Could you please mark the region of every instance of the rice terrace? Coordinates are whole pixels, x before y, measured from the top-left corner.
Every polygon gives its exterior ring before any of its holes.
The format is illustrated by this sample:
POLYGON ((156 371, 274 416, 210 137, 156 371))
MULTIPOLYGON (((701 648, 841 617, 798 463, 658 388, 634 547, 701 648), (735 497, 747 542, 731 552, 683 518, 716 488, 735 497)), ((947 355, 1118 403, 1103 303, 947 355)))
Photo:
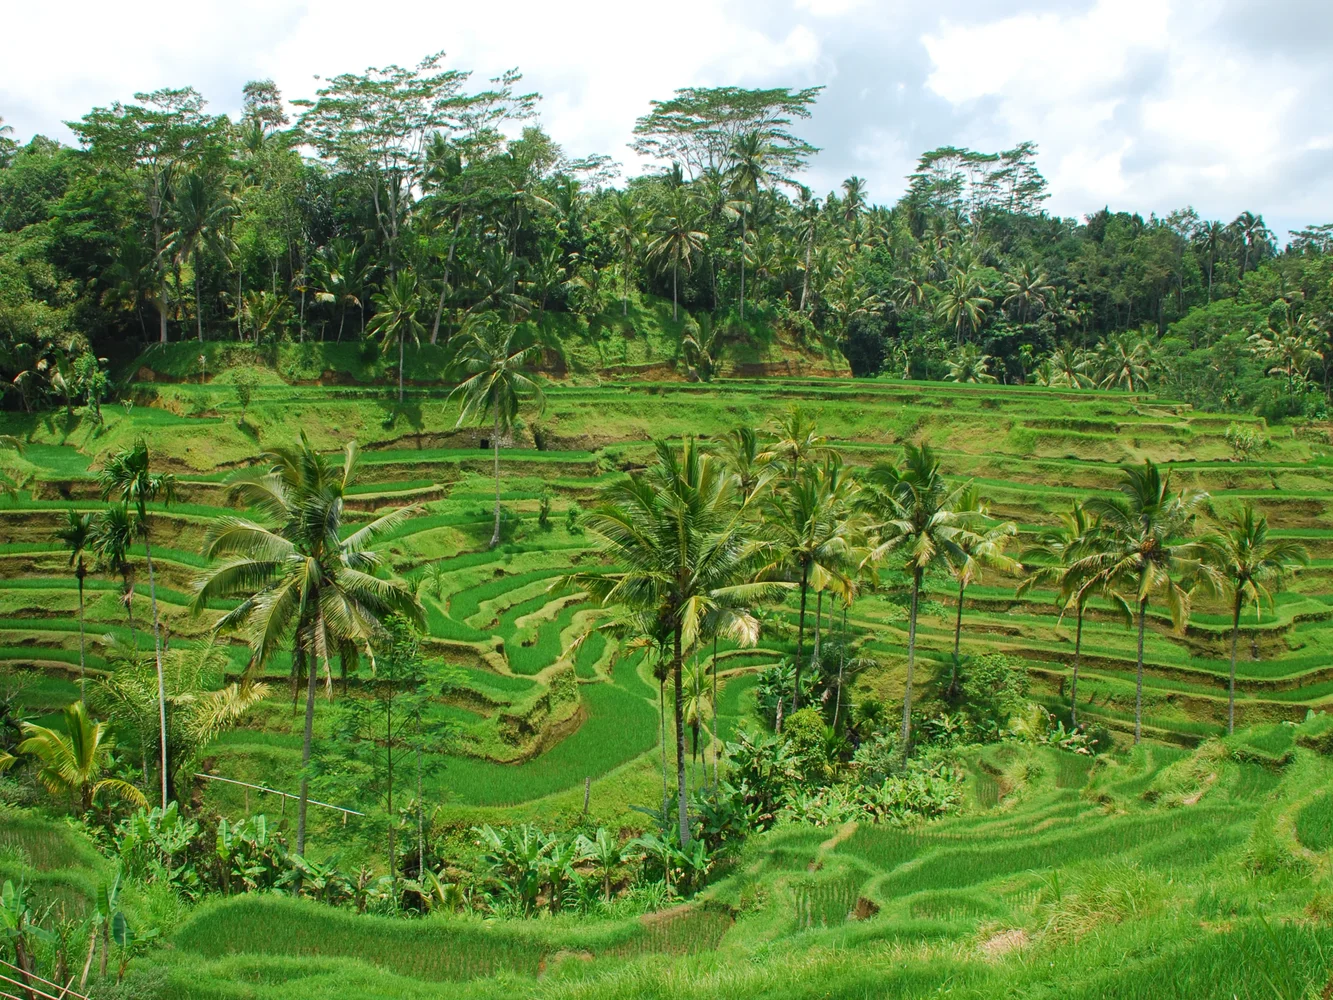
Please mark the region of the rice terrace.
POLYGON ((366 998, 1329 998, 1333 979, 1333 225, 1273 231, 1256 212, 1217 221, 1195 211, 1057 213, 1035 141, 992 153, 938 145, 879 203, 858 175, 820 191, 809 185, 825 88, 690 87, 649 103, 632 127, 630 167, 556 143, 516 70, 484 82, 444 56, 325 78, 291 98, 259 79, 225 115, 188 87, 108 100, 68 120, 65 140, 0 129, 0 998, 15 1000, 348 1000, 366 998))

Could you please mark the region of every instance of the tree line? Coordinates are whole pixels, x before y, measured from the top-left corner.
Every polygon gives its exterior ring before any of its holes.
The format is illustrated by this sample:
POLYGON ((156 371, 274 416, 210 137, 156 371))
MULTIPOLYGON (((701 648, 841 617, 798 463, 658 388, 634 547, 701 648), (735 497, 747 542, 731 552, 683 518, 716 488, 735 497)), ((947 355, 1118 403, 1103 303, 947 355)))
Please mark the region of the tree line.
POLYGON ((239 119, 212 114, 193 88, 159 90, 94 110, 71 123, 76 149, 37 135, 24 145, 0 134, 0 369, 12 407, 89 393, 87 356, 128 359, 146 345, 190 338, 253 342, 376 339, 402 357, 408 343, 446 343, 478 316, 497 316, 557 350, 569 330, 635 323, 646 295, 671 300, 684 360, 698 377, 714 377, 732 346, 776 330, 803 344, 841 351, 856 374, 1163 391, 1206 405, 1286 416, 1316 411, 1328 396, 1331 226, 1293 232, 1285 248, 1256 212, 1216 221, 1186 208, 1158 218, 1102 209, 1078 220, 1050 216, 1034 143, 991 154, 947 146, 923 154, 896 203, 878 204, 855 175, 821 197, 801 180, 817 149, 800 136, 800 124, 814 113, 821 89, 686 88, 653 104, 635 124, 633 150, 658 168, 626 179, 608 154, 569 155, 540 128, 538 94, 524 92, 517 72, 479 85, 436 53, 412 68, 392 66, 327 78, 311 97, 287 101, 268 80, 246 84, 239 119))

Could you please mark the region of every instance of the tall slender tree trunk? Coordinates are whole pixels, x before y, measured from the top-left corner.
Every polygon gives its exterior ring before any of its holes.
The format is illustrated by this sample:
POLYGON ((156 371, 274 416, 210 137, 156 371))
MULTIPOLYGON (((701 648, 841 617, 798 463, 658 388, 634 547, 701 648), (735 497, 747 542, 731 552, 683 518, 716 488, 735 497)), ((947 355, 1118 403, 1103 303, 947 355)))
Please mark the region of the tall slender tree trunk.
POLYGON ((394 905, 397 906, 397 894, 396 890, 397 880, 395 829, 393 801, 393 753, 392 704, 394 695, 393 682, 390 679, 386 711, 386 754, 387 788, 388 843, 389 855, 389 875, 394 892, 394 905))
POLYGON ((316 693, 315 665, 312 661, 307 668, 307 680, 302 752, 302 767, 299 796, 296 853, 304 857, 306 840, 309 781, 308 770, 312 752, 313 721, 316 693))
POLYGON ((238 342, 244 340, 242 324, 242 272, 238 267, 237 274, 237 294, 235 302, 235 306, 238 342))
POLYGON ((742 322, 744 321, 745 309, 745 279, 746 271, 745 266, 746 262, 745 257, 746 243, 745 245, 746 229, 746 210, 743 203, 742 210, 741 252, 740 289, 740 318, 742 322))
POLYGON ((162 801, 162 809, 166 809, 168 802, 168 784, 169 786, 165 689, 160 622, 155 590, 155 573, 151 553, 149 536, 146 529, 144 535, 147 568, 149 573, 150 591, 158 692, 161 779, 162 801))
POLYGON ((1141 724, 1144 656, 1144 637, 1146 610, 1147 602, 1145 598, 1139 601, 1138 618, 1136 676, 1136 693, 1134 739, 1134 745, 1139 744, 1141 737, 1141 724))
POLYGON ((673 321, 678 321, 678 264, 673 270, 673 321))
POLYGON ((400 331, 399 339, 398 393, 398 401, 400 405, 404 402, 404 352, 405 348, 404 344, 405 338, 400 331))
MULTIPOLYGON (((794 683, 792 706, 793 713, 800 708, 800 684, 803 656, 803 643, 808 590, 809 564, 805 563, 803 567, 800 592, 800 608, 798 622, 798 641, 795 666, 794 683)), ((781 731, 780 720, 777 731, 781 731)))
POLYGON ((424 849, 424 821, 422 781, 422 756, 420 725, 420 716, 418 712, 417 721, 416 771, 417 800, 418 852, 418 880, 423 879, 426 868, 424 849))
POLYGON ((677 761, 679 838, 682 848, 688 847, 690 836, 688 817, 688 797, 686 773, 685 728, 683 708, 683 687, 682 630, 678 624, 674 634, 673 665, 675 702, 674 708, 677 761))
MULTIPOLYGON (((85 607, 84 586, 85 570, 81 557, 76 574, 78 585, 80 641, 80 700, 86 702, 85 624, 85 607)), ((1233 641, 1233 661, 1234 659, 1234 639, 1233 641)))
POLYGON ((712 734, 713 754, 713 787, 715 795, 719 785, 719 758, 721 749, 718 724, 717 693, 717 637, 716 632, 713 637, 712 668, 712 697, 711 702, 713 726, 712 734))
POLYGON ((913 689, 916 632, 919 594, 922 576, 921 569, 914 570, 909 616, 908 657, 905 684, 903 718, 900 739, 901 745, 900 752, 904 762, 908 758, 911 729, 911 712, 913 689))
POLYGON ((840 648, 840 657, 835 706, 835 711, 832 724, 835 731, 839 720, 842 689, 846 656, 846 641, 847 605, 844 599, 843 606, 843 615, 840 648))
POLYGON ((961 621, 963 610, 966 583, 960 579, 959 583, 956 612, 955 631, 949 693, 951 697, 956 695, 958 688, 958 680, 961 628, 961 621))
POLYGON ((204 340, 202 328, 202 305, 200 293, 199 260, 199 256, 197 251, 193 254, 194 262, 194 285, 196 316, 197 336, 198 341, 202 344, 204 340))
POLYGON ((1077 726, 1077 687, 1081 654, 1081 638, 1085 609, 1080 603, 1077 608, 1076 629, 1076 643, 1071 685, 1071 723, 1077 726))
POLYGON ((666 739, 665 690, 665 673, 659 677, 660 752, 663 793, 662 821, 664 825, 669 815, 669 799, 666 739))
POLYGON ((431 335, 430 344, 435 345, 437 341, 442 319, 442 314, 447 294, 458 232, 461 222, 462 206, 460 205, 457 214, 450 241, 445 271, 443 278, 431 335))
POLYGON ((806 310, 806 306, 810 285, 810 274, 815 228, 813 222, 810 229, 806 248, 805 261, 799 310, 803 314, 806 310))
POLYGON ((499 544, 501 523, 501 500, 499 462, 499 437, 500 429, 499 404, 498 399, 495 404, 495 411, 492 443, 494 459, 495 498, 494 513, 494 528, 489 547, 493 549, 499 544))
POLYGON ((1230 663, 1228 695, 1228 736, 1234 732, 1235 704, 1235 683, 1239 619, 1241 608, 1241 596, 1239 590, 1234 600, 1232 632, 1230 646, 1230 663))

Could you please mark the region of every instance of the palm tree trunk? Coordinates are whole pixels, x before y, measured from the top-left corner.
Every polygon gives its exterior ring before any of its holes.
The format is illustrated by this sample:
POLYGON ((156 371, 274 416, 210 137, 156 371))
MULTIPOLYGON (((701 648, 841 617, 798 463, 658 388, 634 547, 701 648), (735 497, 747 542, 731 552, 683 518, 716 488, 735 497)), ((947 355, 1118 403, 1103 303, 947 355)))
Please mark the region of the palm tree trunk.
POLYGON ((665 825, 669 812, 669 796, 667 771, 666 741, 665 691, 665 674, 659 677, 659 691, 660 747, 663 794, 662 821, 665 825))
POLYGON ((961 629, 961 621, 963 610, 965 589, 966 583, 960 578, 958 593, 956 613, 955 632, 951 670, 951 677, 948 692, 951 697, 957 694, 958 687, 958 676, 961 629))
POLYGON ((718 735, 717 684, 717 637, 716 632, 713 637, 712 668, 712 697, 711 701, 713 725, 712 729, 713 759, 713 781, 714 795, 719 785, 719 773, 720 739, 718 735))
POLYGON ((1141 736, 1141 716, 1142 702, 1144 650, 1144 635, 1147 600, 1142 598, 1139 603, 1139 616, 1137 638, 1136 689, 1134 744, 1139 744, 1141 736))
POLYGON ((399 337, 398 394, 398 401, 401 406, 404 398, 404 343, 405 339, 401 331, 399 337))
POLYGON ((200 296, 200 285, 198 252, 194 252, 194 285, 196 314, 197 336, 198 341, 202 344, 204 339, 202 329, 202 308, 200 296))
POLYGON ((801 313, 805 313, 810 284, 810 272, 815 228, 812 222, 809 233, 805 255, 805 261, 799 309, 801 313))
MULTIPOLYGON (((798 624, 798 643, 796 656, 792 707, 793 713, 799 709, 800 684, 803 655, 803 644, 808 588, 809 564, 805 563, 803 568, 800 593, 801 597, 798 624)), ((780 719, 777 729, 781 733, 780 719)))
POLYGON ((842 690, 846 656, 846 641, 847 605, 844 598, 842 627, 840 637, 840 658, 835 705, 835 712, 832 724, 835 730, 837 726, 840 713, 841 694, 842 690))
MULTIPOLYGON (((87 670, 84 663, 83 593, 83 560, 80 560, 79 567, 79 700, 86 704, 88 703, 88 689, 87 670)), ((1232 660, 1236 659, 1236 640, 1232 639, 1232 660)))
POLYGON ((678 263, 673 269, 673 322, 678 320, 678 263))
MULTIPOLYGON (((386 751, 388 840, 389 860, 389 876, 391 880, 391 887, 396 887, 397 880, 395 830, 393 803, 393 749, 392 708, 394 692, 393 681, 389 680, 386 710, 386 751)), ((396 907, 397 899, 396 888, 394 888, 394 902, 396 907)))
POLYGON ((166 809, 168 801, 168 770, 167 731, 163 656, 159 615, 155 592, 155 575, 149 537, 146 529, 144 535, 146 557, 150 586, 150 602, 152 613, 158 693, 160 731, 162 808, 166 809))
POLYGON ((462 206, 460 204, 451 236, 445 272, 443 278, 431 335, 430 344, 436 345, 441 323, 443 310, 449 284, 449 278, 453 261, 458 230, 461 223, 462 206))
POLYGON ((307 683, 302 754, 302 768, 298 806, 298 818, 296 848, 296 853, 304 857, 305 850, 309 781, 308 769, 312 750, 313 721, 316 693, 315 664, 311 662, 307 669, 307 683))
POLYGON ((1077 726, 1077 686, 1081 654, 1081 637, 1085 608, 1080 604, 1077 609, 1076 642, 1071 685, 1071 723, 1077 726))
POLYGON ((1235 700, 1235 682, 1239 617, 1241 608, 1241 597, 1238 591, 1234 602, 1233 613, 1233 622, 1230 649, 1230 660, 1228 710, 1228 736, 1234 732, 1235 700))
POLYGON ((501 512, 500 477, 499 466, 499 436, 500 430, 499 401, 496 400, 492 442, 494 461, 495 499, 494 512, 494 525, 493 534, 489 547, 493 549, 499 544, 500 538, 501 512))
POLYGON ((913 692, 913 683, 918 602, 922 573, 919 569, 914 572, 909 615, 908 656, 904 696, 903 719, 900 738, 901 746, 900 751, 903 761, 907 759, 911 729, 911 711, 913 692))
POLYGON ((744 203, 742 203, 742 214, 741 251, 740 255, 741 259, 740 282, 740 320, 744 322, 745 298, 745 246, 746 224, 746 212, 744 203))
POLYGON ((673 664, 675 702, 674 708, 677 761, 679 837, 682 849, 689 845, 688 804, 688 795, 686 779, 685 733, 683 707, 683 689, 682 630, 678 624, 674 635, 673 664))

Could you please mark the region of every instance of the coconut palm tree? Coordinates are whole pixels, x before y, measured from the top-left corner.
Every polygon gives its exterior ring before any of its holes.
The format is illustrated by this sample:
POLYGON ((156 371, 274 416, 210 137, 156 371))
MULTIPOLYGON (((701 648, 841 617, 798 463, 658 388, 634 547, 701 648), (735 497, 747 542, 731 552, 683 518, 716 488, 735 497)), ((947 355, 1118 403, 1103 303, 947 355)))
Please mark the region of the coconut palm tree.
POLYGON ((748 213, 761 188, 773 179, 771 167, 775 151, 761 130, 752 130, 737 136, 728 151, 729 165, 726 175, 732 195, 740 204, 741 235, 740 306, 740 319, 744 321, 745 307, 745 282, 746 244, 748 229, 748 213))
POLYGON ((1122 388, 1130 392, 1141 391, 1146 387, 1152 355, 1151 344, 1145 336, 1128 331, 1123 331, 1108 337, 1100 346, 1098 351, 1099 377, 1099 387, 1104 388, 1122 388))
POLYGON ((78 589, 80 641, 80 700, 86 700, 86 668, 84 615, 85 607, 84 586, 87 570, 84 554, 90 550, 92 539, 92 514, 81 514, 71 509, 66 512, 66 523, 56 531, 56 536, 70 552, 69 565, 73 567, 78 589))
POLYGON ((1052 387, 1069 388, 1088 388, 1094 386, 1094 379, 1087 373, 1093 360, 1087 350, 1064 343, 1055 348, 1048 357, 1049 373, 1046 384, 1052 387))
POLYGON ((936 319, 955 329, 957 344, 962 346, 966 333, 975 333, 982 327, 986 313, 993 305, 992 300, 984 295, 978 272, 956 269, 950 279, 936 290, 936 319))
POLYGON ((1005 286, 1006 296, 1002 302, 1020 323, 1027 323, 1035 314, 1038 318, 1049 310, 1049 302, 1056 294, 1056 289, 1052 286, 1046 273, 1038 271, 1027 264, 1021 264, 1008 279, 1005 286))
POLYGON ((1209 548, 1189 536, 1195 518, 1209 497, 1205 492, 1191 491, 1171 492, 1169 472, 1165 477, 1150 459, 1141 466, 1124 466, 1119 497, 1095 497, 1085 501, 1085 511, 1099 520, 1101 544, 1068 567, 1077 579, 1087 580, 1085 586, 1110 587, 1133 599, 1137 625, 1135 744, 1141 739, 1144 635, 1148 608, 1154 596, 1161 598, 1177 630, 1183 630, 1188 619, 1191 601, 1190 582, 1206 592, 1215 588, 1219 574, 1205 561, 1209 548))
POLYGON ((99 477, 101 495, 104 500, 115 496, 125 509, 134 508, 132 523, 136 533, 143 541, 149 578, 151 614, 159 694, 159 715, 161 746, 161 772, 162 808, 166 809, 168 798, 167 726, 161 631, 155 586, 155 575, 151 549, 150 524, 147 503, 161 501, 165 507, 176 498, 174 475, 153 472, 146 442, 140 437, 132 447, 117 452, 108 459, 99 477))
POLYGON ((126 607, 132 639, 137 643, 137 632, 133 609, 133 589, 130 579, 132 568, 128 556, 136 531, 130 511, 125 506, 113 505, 97 513, 92 522, 88 547, 95 555, 97 568, 110 570, 120 575, 122 582, 122 602, 126 607))
POLYGON ((203 343, 200 250, 207 245, 215 245, 235 211, 235 206, 221 184, 221 179, 197 170, 185 175, 175 189, 172 204, 176 227, 170 238, 170 244, 177 266, 188 260, 192 268, 198 342, 203 343))
POLYGON ((371 547, 415 512, 414 507, 396 509, 345 535, 342 530, 345 494, 356 478, 358 451, 350 441, 339 464, 316 452, 303 432, 296 447, 267 451, 264 466, 239 476, 232 484, 232 496, 255 510, 261 520, 229 515, 216 518, 206 534, 205 555, 225 562, 208 571, 198 582, 191 610, 200 613, 211 599, 240 599, 240 603, 216 622, 213 632, 238 631, 252 649, 248 673, 258 675, 279 648, 291 647, 295 663, 307 666, 307 682, 296 851, 304 855, 309 776, 317 671, 321 665, 330 691, 332 682, 330 659, 352 645, 366 649, 387 615, 397 612, 420 624, 424 613, 408 586, 373 575, 383 561, 371 547))
POLYGON ((146 805, 144 795, 129 782, 105 775, 113 765, 114 738, 107 723, 92 720, 83 701, 77 701, 63 709, 63 732, 26 722, 22 726, 25 739, 16 747, 18 754, 34 756, 40 764, 37 779, 52 795, 77 796, 82 812, 91 810, 98 794, 106 790, 136 805, 146 805))
POLYGON ((749 425, 741 425, 724 436, 718 446, 721 456, 731 474, 741 505, 747 504, 765 489, 773 478, 774 470, 764 457, 764 446, 754 428, 749 425))
POLYGON ((609 217, 610 234, 615 243, 621 260, 622 276, 622 315, 627 316, 630 285, 635 253, 641 242, 648 225, 649 217, 632 191, 616 191, 609 198, 609 217))
POLYGON ((928 444, 917 446, 906 443, 903 468, 880 462, 867 471, 860 503, 878 537, 864 561, 868 567, 876 567, 893 555, 901 555, 903 568, 912 578, 909 612, 908 653, 900 750, 905 757, 909 748, 918 607, 923 580, 928 570, 945 565, 950 560, 960 563, 965 557, 959 539, 967 529, 968 516, 957 509, 967 486, 950 487, 939 470, 939 463, 928 444))
POLYGON ((463 401, 456 427, 470 420, 490 420, 492 424, 491 444, 494 456, 495 497, 493 534, 490 543, 491 549, 500 543, 500 497, 499 450, 501 437, 512 434, 525 397, 530 397, 539 412, 544 407, 544 397, 540 383, 522 370, 540 358, 541 349, 538 345, 520 343, 517 328, 491 317, 477 319, 467 325, 455 364, 460 374, 469 376, 453 389, 449 397, 459 396, 463 401))
POLYGON ((993 360, 992 356, 983 354, 975 344, 967 343, 958 347, 952 356, 945 359, 948 370, 946 380, 969 384, 985 384, 998 382, 996 376, 990 373, 989 364, 993 360))
POLYGON ((419 347, 425 328, 416 317, 421 305, 415 273, 404 270, 388 281, 381 291, 371 297, 376 310, 367 330, 367 335, 380 338, 382 351, 387 352, 396 341, 398 351, 398 402, 402 403, 404 396, 404 364, 405 342, 409 337, 419 347))
POLYGON ((613 573, 581 572, 563 582, 586 591, 607 607, 621 607, 641 620, 645 635, 656 642, 670 637, 670 672, 674 679, 678 817, 681 845, 689 844, 684 705, 684 658, 703 635, 707 616, 717 608, 750 608, 785 589, 782 584, 754 583, 756 564, 731 480, 722 462, 704 453, 690 437, 678 452, 662 441, 656 444, 656 460, 648 469, 604 486, 601 503, 586 516, 587 526, 604 541, 609 563, 625 568, 613 573))
POLYGON ((1070 511, 1060 514, 1060 526, 1043 530, 1038 537, 1037 544, 1025 550, 1020 557, 1027 574, 1016 592, 1022 595, 1038 585, 1051 585, 1055 587, 1062 616, 1072 610, 1076 619, 1075 642, 1070 691, 1072 724, 1077 724, 1077 686, 1081 661, 1081 639, 1088 600, 1097 592, 1108 599, 1127 624, 1133 619, 1128 605, 1120 595, 1104 585, 1099 587, 1095 578, 1074 569, 1085 556, 1096 551, 1101 541, 1096 522, 1083 503, 1075 502, 1070 511))
MULTIPOLYGON (((804 645, 808 596, 811 588, 821 592, 835 582, 844 586, 859 557, 854 545, 862 520, 853 510, 856 487, 838 459, 830 455, 820 467, 806 462, 798 465, 793 478, 788 478, 762 498, 760 509, 764 530, 762 577, 792 582, 800 592, 792 712, 800 708, 800 677, 804 662, 804 645)), ((780 730, 784 711, 779 701, 776 727, 780 730)))
POLYGON ((1273 606, 1272 588, 1276 587, 1296 566, 1309 564, 1309 556, 1304 546, 1293 540, 1270 540, 1267 518, 1250 503, 1244 503, 1241 508, 1222 518, 1219 531, 1205 536, 1202 541, 1207 548, 1209 560, 1220 576, 1222 584, 1231 595, 1232 617, 1228 695, 1228 735, 1234 731, 1235 683, 1238 632, 1241 613, 1246 603, 1253 603, 1258 618, 1263 601, 1273 606))
POLYGON ((996 522, 989 517, 989 508, 974 485, 969 485, 959 496, 955 510, 968 528, 956 537, 958 554, 949 558, 950 569, 958 585, 954 643, 949 696, 957 696, 961 625, 966 588, 980 578, 983 571, 988 569, 1011 574, 1021 570, 1021 563, 1004 552, 1006 546, 1017 534, 1017 526, 1013 521, 996 522))
MULTIPOLYGON (((170 781, 171 798, 177 799, 176 774, 219 734, 237 725, 246 713, 270 694, 269 684, 249 682, 229 684, 218 690, 203 690, 208 676, 223 673, 231 663, 225 653, 212 642, 170 649, 166 655, 170 781)), ((146 759, 155 742, 156 691, 151 669, 135 648, 108 635, 105 640, 106 659, 116 667, 98 684, 98 705, 104 705, 118 732, 130 732, 138 735, 146 759)))
POLYGON ((673 280, 673 320, 679 320, 678 289, 680 272, 683 267, 687 274, 692 272, 694 257, 702 252, 709 235, 703 230, 703 222, 699 207, 684 187, 670 187, 654 221, 653 229, 656 235, 647 246, 647 257, 671 268, 673 280))

